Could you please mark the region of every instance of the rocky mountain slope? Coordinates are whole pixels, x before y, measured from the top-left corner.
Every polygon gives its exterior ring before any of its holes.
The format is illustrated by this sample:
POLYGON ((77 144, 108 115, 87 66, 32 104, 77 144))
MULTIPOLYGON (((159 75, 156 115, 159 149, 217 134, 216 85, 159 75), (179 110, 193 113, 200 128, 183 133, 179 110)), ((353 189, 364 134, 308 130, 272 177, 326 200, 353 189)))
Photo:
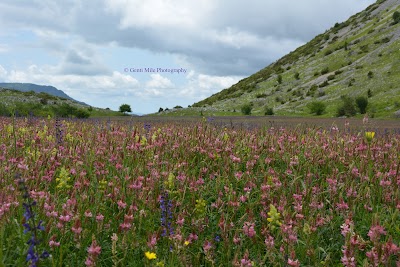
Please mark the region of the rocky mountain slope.
MULTIPOLYGON (((327 117, 336 116, 338 107, 343 101, 343 95, 354 99, 360 96, 365 96, 368 100, 367 112, 372 116, 381 117, 391 117, 400 111, 400 0, 381 0, 370 6, 365 10, 351 17, 347 21, 335 24, 332 28, 317 36, 309 42, 256 73, 232 86, 193 105, 192 111, 194 110, 216 115, 227 114, 239 114, 242 106, 248 104, 252 106, 252 114, 263 114, 269 109, 278 115, 310 115, 310 103, 318 101, 326 104, 326 109, 323 115, 327 117)), ((176 112, 191 114, 190 109, 183 109, 176 112)))

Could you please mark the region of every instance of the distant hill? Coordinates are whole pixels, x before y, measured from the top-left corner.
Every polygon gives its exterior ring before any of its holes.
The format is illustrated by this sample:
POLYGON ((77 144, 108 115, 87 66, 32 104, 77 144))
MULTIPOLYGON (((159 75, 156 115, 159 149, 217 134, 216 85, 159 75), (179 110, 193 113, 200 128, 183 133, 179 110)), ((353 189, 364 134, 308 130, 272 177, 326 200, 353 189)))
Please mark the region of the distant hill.
POLYGON ((83 105, 87 105, 86 103, 78 101, 72 98, 62 91, 52 86, 44 85, 40 85, 29 83, 0 83, 0 88, 12 89, 24 92, 33 91, 37 93, 47 93, 47 94, 75 101, 83 105))
POLYGON ((192 105, 192 108, 175 110, 176 115, 182 114, 201 113, 205 115, 238 115, 244 105, 251 105, 253 115, 263 115, 271 111, 278 115, 303 116, 311 116, 311 103, 321 102, 327 107, 322 116, 330 117, 338 115, 338 107, 343 105, 345 97, 355 99, 361 97, 367 98, 368 102, 367 112, 370 116, 381 117, 391 117, 400 114, 400 0, 380 0, 363 11, 350 17, 347 21, 339 23, 302 46, 261 70, 236 84, 192 105))

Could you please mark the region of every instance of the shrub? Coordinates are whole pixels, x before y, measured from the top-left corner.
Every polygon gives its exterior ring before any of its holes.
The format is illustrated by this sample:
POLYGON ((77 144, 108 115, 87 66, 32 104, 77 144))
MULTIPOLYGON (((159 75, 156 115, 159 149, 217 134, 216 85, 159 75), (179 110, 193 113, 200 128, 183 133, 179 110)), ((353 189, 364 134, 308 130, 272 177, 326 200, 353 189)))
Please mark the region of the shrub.
POLYGON ((371 89, 368 89, 367 94, 368 98, 372 97, 372 93, 371 89))
POLYGON ((356 113, 356 109, 354 101, 354 99, 350 97, 346 96, 342 96, 341 98, 343 102, 341 106, 338 107, 337 111, 337 115, 338 117, 345 116, 350 117, 355 115, 356 113))
POLYGON ((297 71, 294 75, 294 77, 297 81, 298 80, 300 79, 300 75, 297 71))
POLYGON ((356 101, 357 106, 361 114, 365 114, 366 112, 366 111, 368 104, 368 100, 367 98, 363 96, 358 96, 360 97, 357 97, 355 101, 356 101))
POLYGON ((329 81, 335 79, 335 75, 333 74, 332 74, 328 76, 327 79, 329 81))
POLYGON ((182 109, 183 107, 178 105, 173 108, 175 109, 182 109))
POLYGON ((256 98, 262 98, 267 97, 267 94, 263 93, 259 94, 258 95, 257 93, 256 98))
POLYGON ((321 75, 323 75, 329 72, 329 67, 325 67, 325 68, 321 70, 321 75))
POLYGON ((274 115, 274 113, 273 108, 269 107, 266 107, 265 110, 264 114, 267 115, 274 115))
POLYGON ((158 111, 158 113, 165 111, 164 110, 161 106, 158 111))
POLYGON ((282 76, 280 73, 277 77, 277 81, 280 85, 282 82, 282 76))
POLYGON ((75 112, 76 119, 77 118, 88 118, 90 115, 89 111, 82 109, 77 109, 75 112))
POLYGON ((325 112, 326 106, 326 104, 321 101, 313 101, 315 102, 311 102, 308 107, 309 107, 310 111, 311 114, 320 115, 321 115, 325 112))
POLYGON ((373 78, 373 72, 371 71, 369 71, 367 75, 369 79, 370 77, 370 79, 373 78))
POLYGON ((393 17, 393 24, 396 24, 400 22, 400 13, 399 11, 395 11, 393 14, 392 19, 393 17))
POLYGON ((250 115, 251 113, 252 108, 251 104, 246 104, 242 106, 241 109, 242 114, 246 115, 250 115))
POLYGON ((318 86, 321 88, 328 86, 329 84, 327 80, 326 80, 321 84, 318 86))

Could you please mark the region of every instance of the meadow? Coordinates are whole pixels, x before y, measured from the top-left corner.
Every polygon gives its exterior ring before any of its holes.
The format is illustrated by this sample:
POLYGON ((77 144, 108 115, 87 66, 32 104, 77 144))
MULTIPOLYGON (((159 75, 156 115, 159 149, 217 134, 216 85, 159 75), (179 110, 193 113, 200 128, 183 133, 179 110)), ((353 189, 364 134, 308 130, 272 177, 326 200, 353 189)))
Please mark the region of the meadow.
POLYGON ((291 127, 267 122, 259 127, 244 127, 229 120, 219 123, 212 119, 195 119, 183 122, 166 121, 70 120, 46 118, 0 118, 0 266, 255 266, 400 266, 400 132, 393 128, 379 132, 359 122, 354 129, 352 121, 326 127, 311 127, 306 124, 291 127))

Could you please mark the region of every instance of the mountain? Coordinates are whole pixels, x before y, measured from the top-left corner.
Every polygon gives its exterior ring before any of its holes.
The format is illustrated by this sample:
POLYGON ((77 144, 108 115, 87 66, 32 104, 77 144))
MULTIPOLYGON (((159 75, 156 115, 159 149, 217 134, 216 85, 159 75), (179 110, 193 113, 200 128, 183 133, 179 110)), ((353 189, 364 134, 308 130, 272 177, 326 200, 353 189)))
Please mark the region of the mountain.
MULTIPOLYGON (((354 15, 344 22, 336 24, 324 33, 317 36, 306 44, 252 75, 240 81, 236 84, 192 105, 192 110, 207 112, 211 115, 230 114, 238 114, 245 104, 252 106, 252 114, 263 114, 268 109, 278 115, 305 116, 311 116, 310 103, 322 103, 327 107, 322 116, 330 117, 338 115, 338 108, 344 105, 346 99, 352 99, 354 105, 354 99, 362 97, 368 100, 367 112, 370 116, 381 117, 390 117, 400 112, 400 0, 386 0, 376 2, 363 11, 354 15)), ((188 112, 189 108, 176 112, 188 112)))
POLYGON ((86 105, 88 104, 81 102, 80 102, 72 98, 62 91, 52 86, 40 85, 29 83, 0 83, 0 88, 12 89, 24 92, 33 91, 37 93, 47 93, 47 94, 75 101, 81 104, 86 105))

